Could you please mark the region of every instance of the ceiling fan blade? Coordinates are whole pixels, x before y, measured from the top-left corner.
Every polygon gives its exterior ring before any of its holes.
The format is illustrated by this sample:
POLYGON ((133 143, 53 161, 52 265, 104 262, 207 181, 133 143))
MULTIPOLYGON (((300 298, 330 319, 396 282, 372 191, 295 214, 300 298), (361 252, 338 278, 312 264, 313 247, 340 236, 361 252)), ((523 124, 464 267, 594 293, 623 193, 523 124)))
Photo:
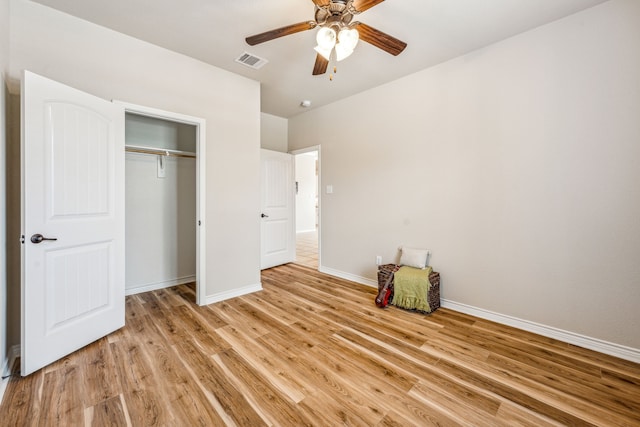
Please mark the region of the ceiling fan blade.
POLYGON ((371 8, 384 1, 385 0, 354 0, 352 4, 355 9, 359 12, 362 12, 371 8))
POLYGON ((248 44, 252 46, 258 44, 275 39, 281 37, 312 29, 317 25, 315 21, 305 21, 265 32, 256 35, 250 36, 245 39, 248 44))
POLYGON ((327 69, 329 62, 326 58, 319 54, 317 54, 316 59, 313 70, 313 75, 320 75, 325 73, 327 69))
POLYGON ((320 7, 329 5, 330 4, 330 0, 312 0, 314 4, 320 7))
POLYGON ((391 36, 365 24, 357 22, 352 25, 358 31, 360 40, 362 40, 375 46, 395 56, 401 53, 406 48, 407 44, 391 36))

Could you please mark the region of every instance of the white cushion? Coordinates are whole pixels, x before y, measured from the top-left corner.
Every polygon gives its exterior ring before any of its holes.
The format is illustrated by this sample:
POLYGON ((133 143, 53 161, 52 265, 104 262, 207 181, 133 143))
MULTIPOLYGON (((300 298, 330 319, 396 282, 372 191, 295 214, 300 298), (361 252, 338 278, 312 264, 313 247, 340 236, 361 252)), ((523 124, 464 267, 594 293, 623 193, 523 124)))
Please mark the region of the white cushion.
POLYGON ((411 267, 423 269, 426 267, 429 250, 423 249, 419 249, 406 247, 402 247, 401 252, 400 265, 410 266, 411 267))

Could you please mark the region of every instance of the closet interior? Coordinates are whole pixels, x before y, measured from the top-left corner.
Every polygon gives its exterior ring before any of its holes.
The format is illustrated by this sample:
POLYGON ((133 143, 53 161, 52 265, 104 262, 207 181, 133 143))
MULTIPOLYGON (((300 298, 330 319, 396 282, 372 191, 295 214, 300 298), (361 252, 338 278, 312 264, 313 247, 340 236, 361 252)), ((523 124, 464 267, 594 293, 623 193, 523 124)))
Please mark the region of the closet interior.
POLYGON ((196 281, 196 150, 197 126, 127 112, 125 122, 125 231, 126 267, 125 286, 127 295, 196 281))

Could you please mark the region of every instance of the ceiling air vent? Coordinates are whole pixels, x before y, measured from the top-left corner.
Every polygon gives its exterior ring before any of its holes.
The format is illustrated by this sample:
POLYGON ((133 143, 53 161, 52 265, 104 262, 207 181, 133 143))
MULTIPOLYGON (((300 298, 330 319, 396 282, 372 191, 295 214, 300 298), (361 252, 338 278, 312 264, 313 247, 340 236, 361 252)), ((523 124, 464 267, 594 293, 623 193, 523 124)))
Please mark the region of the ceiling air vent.
POLYGON ((246 52, 245 52, 239 57, 235 61, 254 69, 259 69, 268 62, 267 60, 256 56, 246 52))

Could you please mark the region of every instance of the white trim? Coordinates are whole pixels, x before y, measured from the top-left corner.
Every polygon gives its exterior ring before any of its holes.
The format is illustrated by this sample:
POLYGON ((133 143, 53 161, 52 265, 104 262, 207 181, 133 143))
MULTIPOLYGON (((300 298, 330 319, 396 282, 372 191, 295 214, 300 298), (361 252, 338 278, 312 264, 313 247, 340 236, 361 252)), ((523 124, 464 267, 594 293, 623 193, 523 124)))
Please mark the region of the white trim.
POLYGON ((137 105, 116 100, 112 100, 113 103, 123 106, 126 112, 197 126, 196 137, 196 216, 195 221, 197 221, 196 244, 196 303, 199 305, 204 305, 207 298, 206 293, 206 230, 205 226, 206 206, 206 120, 202 118, 171 112, 149 107, 137 105))
POLYGON ((191 275, 171 280, 153 283, 127 288, 125 290, 125 295, 130 295, 167 288, 196 281, 196 275, 191 275))
POLYGON ((441 300, 442 307, 506 325, 578 346, 631 361, 636 363, 640 363, 640 349, 632 348, 567 331, 507 315, 502 314, 460 303, 444 299, 441 300))
POLYGON ((305 230, 296 231, 296 234, 307 233, 316 232, 316 230, 314 227, 313 229, 309 229, 305 230))
POLYGON ((377 281, 360 276, 329 268, 320 265, 319 272, 331 275, 340 278, 362 284, 368 286, 377 288, 378 286, 377 281))
POLYGON ((20 345, 14 345, 8 349, 6 360, 5 358, 2 368, 2 377, 8 377, 0 380, 0 401, 1 403, 8 383, 10 378, 8 376, 11 372, 11 368, 15 363, 16 359, 20 356, 20 345))
POLYGON ((255 292, 263 290, 261 283, 259 283, 254 285, 250 285, 235 289, 221 292, 207 296, 206 301, 206 305, 210 304, 241 296, 255 292))

